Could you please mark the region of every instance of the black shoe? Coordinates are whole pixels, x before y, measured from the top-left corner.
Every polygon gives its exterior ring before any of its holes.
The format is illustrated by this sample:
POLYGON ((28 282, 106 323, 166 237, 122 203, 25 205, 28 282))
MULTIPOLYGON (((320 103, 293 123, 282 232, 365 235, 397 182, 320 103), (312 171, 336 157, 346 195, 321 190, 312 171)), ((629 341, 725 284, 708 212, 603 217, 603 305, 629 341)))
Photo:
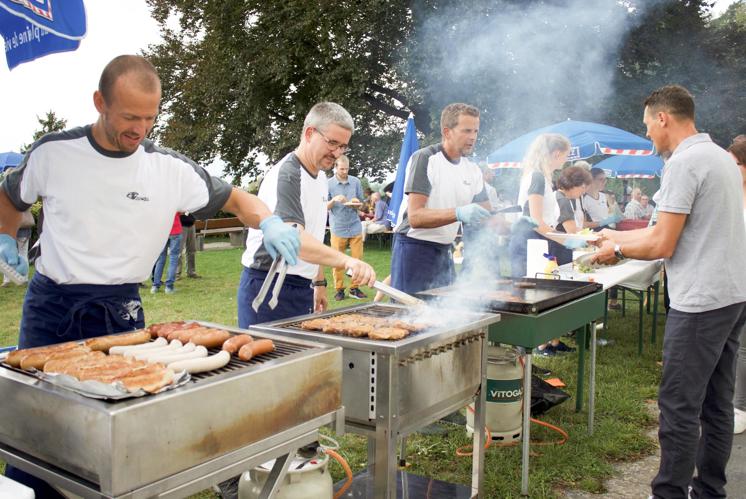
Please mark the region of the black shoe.
POLYGON ((341 301, 345 299, 345 296, 344 289, 340 290, 338 290, 333 298, 337 301, 341 301))
POLYGON ((608 305, 608 309, 611 310, 621 310, 622 307, 621 304, 617 303, 612 303, 614 304, 609 303, 608 305))
POLYGON ((352 298, 359 299, 363 299, 367 298, 367 295, 365 294, 357 288, 351 288, 349 292, 349 293, 352 298))
POLYGON ((557 355, 557 352, 554 346, 547 344, 544 349, 541 349, 537 348, 534 350, 534 354, 548 357, 557 355))
POLYGON ((193 274, 188 274, 187 276, 188 278, 197 279, 201 278, 202 276, 195 273, 193 274))
POLYGON ((554 345, 554 348, 556 352, 561 353, 568 353, 575 352, 577 348, 571 347, 561 341, 556 345, 554 345))

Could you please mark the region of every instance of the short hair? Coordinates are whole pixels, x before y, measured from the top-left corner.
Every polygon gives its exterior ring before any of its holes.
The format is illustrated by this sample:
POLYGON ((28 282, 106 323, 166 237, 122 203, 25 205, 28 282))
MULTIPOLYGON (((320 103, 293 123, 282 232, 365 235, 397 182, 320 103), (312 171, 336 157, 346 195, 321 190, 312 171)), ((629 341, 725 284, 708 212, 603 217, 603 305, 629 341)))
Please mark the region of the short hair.
POLYGON ((607 173, 602 168, 594 167, 590 169, 590 173, 592 177, 594 180, 601 176, 602 174, 604 175, 607 173))
POLYGON ((642 192, 641 188, 637 187, 635 187, 631 190, 631 194, 633 197, 636 193, 640 193, 641 196, 642 194, 642 192))
POLYGON ((746 136, 739 136, 734 139, 732 144, 728 147, 728 151, 733 154, 741 165, 746 165, 746 136), (739 137, 743 137, 743 139, 739 139, 739 137))
POLYGON ((340 160, 347 166, 349 167, 349 159, 346 155, 342 154, 344 155, 340 155, 336 160, 334 164, 335 168, 340 165, 339 164, 340 160))
POLYGON ((323 131, 327 129, 330 125, 337 125, 354 133, 354 122, 352 117, 346 109, 337 103, 331 102, 319 102, 312 107, 305 118, 303 128, 304 132, 310 127, 323 131))
POLYGON ((695 106, 692 94, 685 88, 679 85, 667 85, 656 90, 649 95, 644 102, 644 106, 655 112, 663 111, 673 115, 679 118, 685 118, 693 121, 695 117, 695 106))
POLYGON ((566 190, 590 184, 592 180, 592 177, 589 171, 581 166, 571 166, 564 169, 561 173, 557 183, 559 189, 566 190))
POLYGON ((160 90, 160 79, 156 70, 152 63, 142 56, 134 55, 120 55, 111 60, 105 67, 100 77, 98 89, 107 104, 111 102, 113 92, 113 88, 118 78, 126 74, 133 73, 136 77, 136 83, 142 89, 148 91, 155 91, 160 90))
POLYGON ((475 107, 471 105, 463 103, 453 103, 446 106, 442 111, 440 123, 441 129, 445 128, 454 129, 458 124, 458 120, 461 115, 465 115, 479 118, 480 114, 479 110, 475 107))

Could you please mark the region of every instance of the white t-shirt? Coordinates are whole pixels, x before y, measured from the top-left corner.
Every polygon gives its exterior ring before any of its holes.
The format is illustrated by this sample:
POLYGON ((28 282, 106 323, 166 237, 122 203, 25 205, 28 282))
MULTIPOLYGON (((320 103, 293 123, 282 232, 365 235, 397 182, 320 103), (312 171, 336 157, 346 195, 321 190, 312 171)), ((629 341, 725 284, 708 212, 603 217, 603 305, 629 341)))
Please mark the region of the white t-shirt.
POLYGON ((610 215, 607 196, 605 193, 599 191, 598 200, 587 193, 582 196, 582 203, 583 207, 589 215, 594 223, 606 219, 610 215))
POLYGON ((22 164, 7 177, 2 184, 12 203, 20 210, 25 210, 40 197, 43 201, 44 219, 40 241, 41 253, 35 268, 58 284, 118 284, 142 282, 150 276, 153 265, 166 244, 176 212, 191 212, 198 218, 208 218, 223 206, 230 195, 231 187, 223 181, 212 177, 202 168, 183 156, 145 140, 133 154, 105 151, 93 139, 90 125, 47 135, 36 142, 22 164))
POLYGON ((408 198, 410 193, 416 193, 428 196, 425 208, 438 209, 456 208, 475 202, 481 203, 488 200, 484 185, 482 174, 478 166, 466 158, 461 157, 458 163, 452 163, 443 152, 441 143, 417 150, 408 160, 404 190, 405 195, 400 208, 400 220, 394 231, 413 238, 443 244, 453 243, 458 232, 459 221, 436 228, 412 228, 408 219, 408 198))
MULTIPOLYGON (((278 216, 285 222, 301 224, 307 232, 323 244, 327 216, 328 180, 322 171, 315 177, 308 172, 294 153, 290 153, 268 171, 263 180, 257 196, 278 216)), ((263 244, 263 234, 260 230, 250 229, 247 239, 247 247, 242 257, 242 264, 247 267, 268 272, 272 260, 263 244)), ((319 266, 299 259, 296 265, 288 267, 288 274, 297 275, 312 280, 316 277, 319 266)))
POLYGON ((552 189, 552 182, 544 176, 542 172, 538 171, 531 171, 533 172, 522 175, 519 188, 518 204, 523 207, 523 214, 530 217, 530 211, 528 205, 528 196, 532 194, 538 194, 543 196, 542 203, 542 218, 545 224, 553 228, 556 226, 560 212, 556 197, 552 189))

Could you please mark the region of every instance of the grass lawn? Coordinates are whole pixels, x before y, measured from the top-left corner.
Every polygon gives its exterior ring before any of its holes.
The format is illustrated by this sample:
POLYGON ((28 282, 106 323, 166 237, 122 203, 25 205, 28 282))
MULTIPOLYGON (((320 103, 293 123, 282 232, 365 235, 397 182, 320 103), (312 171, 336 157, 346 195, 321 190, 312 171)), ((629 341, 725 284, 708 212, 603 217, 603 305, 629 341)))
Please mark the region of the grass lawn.
MULTIPOLYGON (((660 356, 664 315, 659 313, 658 344, 653 346, 646 342, 644 356, 637 356, 637 303, 628 299, 627 318, 611 311, 609 337, 615 344, 599 348, 597 375, 596 427, 593 437, 586 435, 587 412, 575 413, 573 398, 540 418, 569 432, 569 441, 563 445, 533 445, 531 458, 530 495, 534 498, 562 497, 563 488, 577 488, 594 492, 603 492, 603 480, 610 476, 612 463, 634 459, 652 452, 655 442, 644 436, 645 430, 655 424, 645 407, 645 401, 656 397, 661 369, 656 363, 660 356)), ((197 270, 202 279, 183 279, 176 282, 177 293, 151 295, 143 288, 143 301, 147 323, 184 319, 200 319, 230 325, 237 324, 236 290, 241 270, 239 249, 201 252, 197 254, 197 270)), ((470 484, 470 458, 456 458, 455 449, 471 443, 464 431, 454 426, 447 436, 414 436, 409 439, 408 454, 410 472, 464 484, 470 484)), ((486 455, 486 498, 520 498, 520 447, 492 447, 486 455)), ((11 286, 0 288, 0 345, 15 345, 17 340, 24 289, 11 286)), ((536 360, 538 364, 549 368, 567 384, 567 391, 575 395, 577 353, 560 357, 536 360)), ((355 472, 362 469, 366 459, 366 439, 356 435, 348 435, 341 439, 343 453, 355 472)), ((390 250, 379 250, 374 243, 366 251, 365 260, 373 265, 381 279, 389 273, 390 250)), ((533 441, 556 441, 557 434, 534 424, 533 441)), ((335 303, 331 272, 328 270, 330 308, 360 303, 350 298, 335 303)), ((645 341, 649 341, 651 316, 645 315, 645 341)), ((341 468, 335 464, 331 466, 336 480, 344 478, 341 468)), ((195 497, 207 498, 215 496, 206 492, 195 497)))

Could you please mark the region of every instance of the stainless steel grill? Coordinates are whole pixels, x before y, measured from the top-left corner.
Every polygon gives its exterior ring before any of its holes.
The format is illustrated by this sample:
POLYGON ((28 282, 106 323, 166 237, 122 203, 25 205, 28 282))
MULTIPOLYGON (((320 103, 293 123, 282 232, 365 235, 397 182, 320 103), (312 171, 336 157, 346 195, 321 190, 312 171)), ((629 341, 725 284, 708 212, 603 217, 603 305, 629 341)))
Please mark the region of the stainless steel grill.
MULTIPOLYGON (((488 325, 499 321, 499 315, 483 313, 459 313, 459 325, 439 324, 396 341, 381 341, 305 330, 300 327, 301 322, 314 318, 326 318, 353 313, 379 317, 411 317, 412 308, 391 304, 363 304, 326 313, 310 315, 254 326, 253 330, 343 347, 343 379, 342 396, 345 409, 345 422, 347 430, 368 436, 368 465, 373 468, 376 498, 396 498, 396 442, 398 437, 403 437, 474 401, 476 408, 475 436, 472 493, 481 493, 483 462, 483 413, 484 395, 480 389, 483 385, 486 360, 485 339, 488 325)), ((444 309, 440 317, 446 317, 450 311, 444 309)))
MULTIPOLYGON (((318 428, 334 421, 341 408, 341 349, 301 340, 260 333, 254 336, 273 340, 278 349, 245 362, 234 358, 223 369, 195 375, 187 385, 152 396, 116 401, 95 400, 49 384, 5 366, 0 371, 0 454, 5 460, 50 482, 85 497, 185 497, 269 459, 279 457, 316 439, 318 428)), ((242 330, 204 323, 236 333, 242 330)))

